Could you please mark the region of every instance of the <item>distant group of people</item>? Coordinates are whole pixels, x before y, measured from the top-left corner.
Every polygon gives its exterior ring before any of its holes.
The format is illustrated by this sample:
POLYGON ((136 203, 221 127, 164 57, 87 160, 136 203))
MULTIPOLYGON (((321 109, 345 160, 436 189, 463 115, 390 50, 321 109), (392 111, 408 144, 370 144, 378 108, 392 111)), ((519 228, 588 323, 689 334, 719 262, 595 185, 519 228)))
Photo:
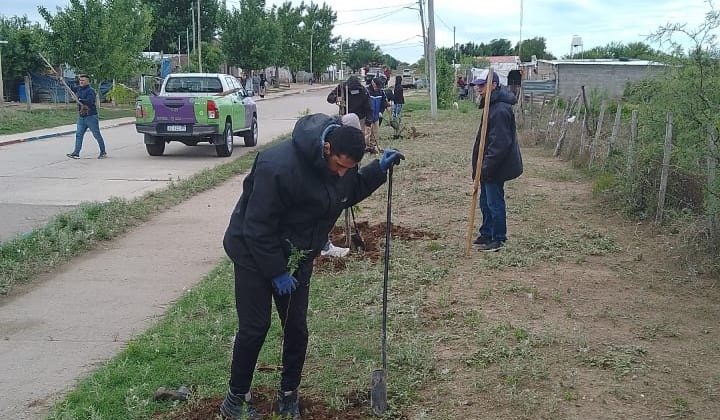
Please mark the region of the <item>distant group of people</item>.
POLYGON ((340 116, 350 112, 356 114, 365 128, 366 152, 377 154, 380 150, 379 143, 380 139, 379 128, 384 118, 385 111, 391 108, 390 123, 394 130, 393 138, 399 138, 401 131, 402 110, 405 102, 401 76, 396 76, 394 86, 386 87, 387 74, 382 76, 366 77, 366 84, 364 87, 358 77, 354 75, 336 86, 327 96, 327 102, 338 105, 340 116))

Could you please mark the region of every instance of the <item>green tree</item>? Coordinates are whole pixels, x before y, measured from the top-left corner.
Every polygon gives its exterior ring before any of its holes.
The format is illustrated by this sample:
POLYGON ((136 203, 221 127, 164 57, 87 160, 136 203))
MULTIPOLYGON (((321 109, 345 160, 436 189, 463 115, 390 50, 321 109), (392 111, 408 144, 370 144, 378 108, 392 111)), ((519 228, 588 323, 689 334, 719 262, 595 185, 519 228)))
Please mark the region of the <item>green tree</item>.
POLYGON ((338 38, 331 37, 337 17, 337 13, 324 3, 321 7, 316 4, 311 2, 305 9, 306 13, 303 19, 303 26, 300 30, 301 43, 299 47, 301 51, 304 50, 310 53, 310 46, 312 42, 312 63, 308 56, 304 65, 300 68, 310 70, 310 65, 312 64, 312 70, 315 76, 325 71, 326 68, 335 61, 335 52, 332 45, 338 42, 338 38), (303 45, 308 46, 303 49, 303 45))
POLYGON ((348 66, 355 71, 357 71, 369 63, 382 61, 382 53, 379 47, 365 39, 359 39, 350 45, 350 50, 348 54, 347 61, 348 66))
POLYGON ((89 73, 98 81, 114 79, 125 80, 135 72, 139 65, 142 52, 149 44, 152 27, 152 17, 150 11, 137 0, 70 0, 70 4, 53 15, 43 7, 39 7, 39 12, 46 22, 51 32, 49 45, 54 59, 69 64, 77 71, 89 73))
POLYGON ((7 18, 0 15, 0 39, 9 42, 1 46, 3 63, 3 80, 9 80, 22 79, 28 72, 35 72, 45 68, 45 64, 37 53, 45 49, 48 34, 36 23, 31 23, 26 16, 21 17, 15 16, 7 18))
POLYGON ((278 33, 277 26, 270 15, 265 9, 265 0, 241 0, 239 6, 228 12, 222 22, 222 47, 229 64, 241 67, 246 70, 260 69, 275 64, 276 52, 278 48, 278 33))
MULTIPOLYGON (((221 48, 214 43, 204 42, 202 44, 202 67, 204 72, 221 72, 223 64, 226 62, 226 58, 221 48)), ((183 72, 195 72, 199 71, 198 64, 198 55, 196 51, 190 54, 190 63, 181 68, 183 72)))
POLYGON ((524 40, 515 45, 515 54, 520 56, 521 61, 527 62, 531 61, 531 57, 535 55, 537 59, 553 59, 557 58, 547 51, 546 40, 544 37, 537 37, 524 40))
POLYGON ((278 32, 278 45, 276 48, 277 53, 274 57, 274 62, 272 63, 275 67, 286 66, 294 73, 301 68, 306 56, 305 49, 300 47, 301 39, 299 32, 299 26, 303 19, 302 14, 306 7, 304 3, 295 8, 289 0, 278 7, 272 9, 271 16, 275 23, 275 27, 278 32))
POLYGON ((514 51, 511 41, 506 39, 494 39, 487 45, 488 53, 484 56, 504 56, 513 55, 514 51))
POLYGON ((637 42, 625 44, 621 42, 612 42, 604 46, 598 46, 582 52, 577 52, 572 55, 566 55, 562 58, 571 58, 575 59, 579 58, 592 59, 612 58, 616 59, 623 58, 653 60, 660 59, 665 55, 662 52, 654 50, 648 44, 641 42, 637 42))
POLYGON ((442 109, 449 109, 457 97, 457 92, 455 84, 455 71, 450 63, 445 59, 444 55, 436 53, 436 65, 437 87, 437 91, 438 107, 442 109))
MULTIPOLYGON (((193 21, 191 7, 197 14, 197 0, 142 0, 143 4, 149 7, 152 12, 154 29, 149 47, 151 51, 173 52, 177 50, 177 39, 180 34, 181 44, 185 43, 187 32, 192 36, 193 21)), ((219 27, 218 20, 225 5, 216 0, 200 0, 200 33, 202 40, 209 42, 216 36, 219 27)), ((198 17, 195 13, 195 23, 198 17)), ((192 37, 190 43, 192 47, 192 37)))

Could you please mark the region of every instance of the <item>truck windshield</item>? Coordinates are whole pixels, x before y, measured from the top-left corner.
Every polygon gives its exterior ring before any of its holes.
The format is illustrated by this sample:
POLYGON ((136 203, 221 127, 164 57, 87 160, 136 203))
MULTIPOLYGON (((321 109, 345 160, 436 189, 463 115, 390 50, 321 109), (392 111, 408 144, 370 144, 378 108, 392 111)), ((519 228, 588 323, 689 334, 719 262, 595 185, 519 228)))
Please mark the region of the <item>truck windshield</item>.
POLYGON ((219 79, 214 77, 173 77, 167 80, 165 87, 165 92, 170 93, 222 93, 223 91, 222 85, 219 79))

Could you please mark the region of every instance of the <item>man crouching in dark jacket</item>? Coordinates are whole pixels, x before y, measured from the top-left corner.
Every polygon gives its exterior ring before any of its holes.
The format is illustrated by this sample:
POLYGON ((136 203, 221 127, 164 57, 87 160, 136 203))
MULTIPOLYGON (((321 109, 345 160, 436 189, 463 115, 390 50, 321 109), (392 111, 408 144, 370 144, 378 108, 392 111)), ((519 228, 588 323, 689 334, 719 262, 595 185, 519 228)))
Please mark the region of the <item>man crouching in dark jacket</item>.
POLYGON ((257 360, 271 323, 271 298, 274 300, 284 330, 281 383, 278 395, 280 415, 284 418, 300 419, 298 391, 308 343, 307 314, 310 280, 314 261, 327 241, 329 233, 343 210, 356 204, 370 195, 385 182, 387 170, 405 158, 396 150, 386 150, 383 156, 358 169, 365 150, 365 142, 356 117, 353 125, 342 125, 341 120, 322 114, 314 114, 302 118, 296 124, 291 138, 259 153, 249 174, 244 181, 242 194, 232 214, 223 242, 225 250, 234 263, 235 283, 235 297, 239 326, 234 343, 229 390, 220 408, 222 415, 230 419, 261 419, 251 400, 250 388, 257 360))
MULTIPOLYGON (((493 73, 493 78, 489 103, 489 108, 486 142, 480 175, 481 190, 480 197, 480 206, 483 220, 478 236, 473 244, 474 248, 484 251, 497 251, 502 248, 507 239, 506 210, 504 191, 504 183, 520 176, 523 171, 523 164, 517 137, 515 119, 512 107, 517 101, 515 95, 508 89, 500 85, 497 73, 493 73)), ((479 78, 474 80, 471 84, 482 97, 481 107, 488 103, 485 97, 486 79, 479 78)), ((480 129, 473 148, 472 160, 473 180, 476 175, 476 168, 480 142, 480 129)))

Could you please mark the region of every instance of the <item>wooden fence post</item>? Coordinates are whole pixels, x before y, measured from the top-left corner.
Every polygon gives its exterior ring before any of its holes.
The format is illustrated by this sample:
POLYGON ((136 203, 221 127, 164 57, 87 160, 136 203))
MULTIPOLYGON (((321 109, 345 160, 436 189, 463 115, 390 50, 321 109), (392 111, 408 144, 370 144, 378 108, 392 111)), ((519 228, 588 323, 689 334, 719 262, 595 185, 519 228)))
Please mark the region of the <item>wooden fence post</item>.
POLYGON ((554 125, 555 124, 554 119, 556 119, 555 116, 556 112, 559 102, 559 97, 557 96, 556 95, 555 100, 546 126, 545 137, 545 142, 546 144, 549 139, 549 138, 551 131, 551 126, 549 125, 552 120, 554 125))
POLYGON ((581 96, 581 92, 579 92, 569 105, 565 112, 561 130, 556 145, 553 156, 556 157, 560 155, 564 140, 566 136, 567 132, 568 120, 572 114, 573 110, 575 107, 581 96))
POLYGON ((533 120, 534 102, 534 97, 533 92, 530 93, 529 112, 529 124, 531 133, 534 132, 533 120))
POLYGON ((633 166, 635 159, 635 147, 637 139, 638 129, 638 110, 632 110, 631 120, 630 135, 628 147, 628 152, 626 166, 626 171, 629 175, 633 170, 633 166))
POLYGON ((667 112, 666 131, 661 177, 658 195, 658 203, 655 222, 657 226, 662 224, 665 200, 669 171, 672 148, 672 112, 667 112))
POLYGON ((31 104, 32 100, 31 93, 31 79, 27 74, 24 78, 24 88, 26 99, 26 109, 27 111, 31 111, 31 104))
POLYGON ((604 117, 607 106, 607 102, 603 101, 601 104, 600 112, 596 129, 594 139, 591 139, 589 147, 589 159, 588 168, 592 168, 594 160, 595 154, 595 148, 600 139, 604 117))
POLYGON ((710 126, 708 130, 708 144, 707 165, 708 211, 708 215, 709 227, 713 236, 717 235, 718 226, 718 197, 713 189, 715 185, 715 181, 717 168, 718 153, 717 146, 717 133, 714 127, 710 126))
POLYGON ((582 156, 584 152, 585 147, 586 129, 587 125, 588 109, 583 106, 583 114, 582 125, 580 128, 581 133, 580 134, 579 147, 578 152, 578 156, 582 156))
POLYGON ((620 127, 621 118, 622 110, 622 102, 618 102, 615 119, 614 122, 610 139, 609 138, 608 148, 604 165, 607 167, 612 153, 615 142, 617 138, 620 127))

